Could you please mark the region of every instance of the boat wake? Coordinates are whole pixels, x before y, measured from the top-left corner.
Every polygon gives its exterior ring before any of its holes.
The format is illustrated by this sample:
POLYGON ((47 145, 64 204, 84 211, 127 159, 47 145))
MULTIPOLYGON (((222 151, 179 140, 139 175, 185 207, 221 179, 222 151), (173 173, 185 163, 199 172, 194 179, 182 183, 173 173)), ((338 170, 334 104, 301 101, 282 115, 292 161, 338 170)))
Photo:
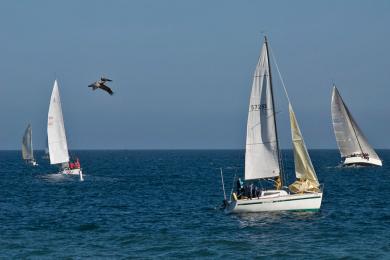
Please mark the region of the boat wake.
MULTIPOLYGON (((66 174, 55 173, 52 173, 48 174, 42 174, 38 175, 38 178, 42 179, 46 181, 55 183, 56 182, 72 181, 76 179, 75 176, 66 175, 66 174)), ((79 180, 78 177, 77 180, 79 180)))
POLYGON ((354 164, 352 165, 345 165, 340 167, 343 168, 349 168, 347 169, 353 168, 351 169, 356 168, 363 168, 367 166, 362 165, 358 165, 354 164))

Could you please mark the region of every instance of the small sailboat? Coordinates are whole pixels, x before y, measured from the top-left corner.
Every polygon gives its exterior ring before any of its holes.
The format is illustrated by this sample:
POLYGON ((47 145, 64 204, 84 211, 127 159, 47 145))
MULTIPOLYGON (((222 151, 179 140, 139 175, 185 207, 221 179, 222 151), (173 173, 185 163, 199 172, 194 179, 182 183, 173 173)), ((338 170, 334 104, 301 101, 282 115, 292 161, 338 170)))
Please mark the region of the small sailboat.
POLYGON ((49 156, 49 151, 47 137, 46 140, 46 146, 44 150, 44 156, 43 154, 42 159, 48 160, 50 159, 49 156))
POLYGON ((319 210, 322 200, 322 191, 306 147, 291 104, 289 100, 289 111, 294 157, 296 181, 288 187, 284 186, 283 180, 285 176, 280 153, 276 116, 267 38, 265 38, 260 57, 254 75, 250 100, 248 116, 245 158, 245 183, 244 187, 237 180, 237 186, 229 201, 224 201, 225 211, 229 213, 274 211, 301 210, 307 211, 319 210))
POLYGON ((63 174, 72 175, 79 175, 81 180, 83 180, 82 170, 78 159, 74 162, 70 162, 67 141, 66 137, 63 117, 58 85, 57 80, 55 80, 52 92, 51 97, 48 115, 48 123, 47 127, 48 143, 50 162, 52 164, 60 164, 61 169, 59 173, 63 174))
POLYGON ((335 85, 332 93, 331 110, 333 127, 339 149, 342 157, 344 166, 353 165, 378 166, 382 166, 382 161, 367 140, 362 131, 357 124, 343 100, 335 85))
POLYGON ((22 156, 23 158, 26 162, 27 163, 33 166, 38 166, 37 162, 35 161, 33 153, 32 134, 32 128, 30 124, 29 123, 24 133, 22 140, 22 156))

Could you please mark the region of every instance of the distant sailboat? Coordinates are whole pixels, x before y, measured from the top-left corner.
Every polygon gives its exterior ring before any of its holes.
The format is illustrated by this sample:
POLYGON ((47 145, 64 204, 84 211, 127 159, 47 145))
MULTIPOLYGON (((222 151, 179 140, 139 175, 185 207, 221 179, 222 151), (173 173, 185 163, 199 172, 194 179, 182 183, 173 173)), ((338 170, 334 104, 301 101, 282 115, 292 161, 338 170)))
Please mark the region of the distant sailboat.
POLYGON ((332 115, 332 121, 337 143, 341 154, 342 159, 344 159, 343 165, 369 165, 382 166, 382 161, 368 142, 362 131, 357 124, 340 95, 338 89, 334 85, 332 95, 331 109, 332 115))
POLYGON ((272 81, 267 38, 265 36, 265 41, 262 48, 261 53, 254 75, 248 114, 245 160, 245 179, 246 183, 245 188, 240 186, 240 182, 237 183, 237 192, 233 193, 230 201, 225 201, 225 211, 234 213, 247 212, 279 211, 290 210, 317 210, 321 207, 322 193, 315 171, 308 153, 291 104, 289 101, 289 111, 294 157, 296 181, 288 187, 283 187, 283 175, 284 175, 280 152, 276 119, 272 81), (267 181, 274 184, 274 188, 266 188, 267 181), (260 189, 256 184, 263 183, 260 189))
POLYGON ((46 136, 46 145, 44 151, 44 156, 43 154, 42 159, 44 159, 49 160, 50 158, 49 159, 49 154, 48 141, 46 136))
POLYGON ((82 170, 79 163, 78 159, 75 163, 70 162, 64 124, 61 103, 58 84, 56 79, 53 88, 50 103, 48 115, 48 125, 47 127, 48 143, 50 162, 52 164, 61 164, 61 168, 60 173, 62 174, 79 175, 81 180, 83 180, 82 170))
POLYGON ((38 166, 34 158, 33 152, 32 135, 32 128, 30 124, 28 124, 28 125, 23 136, 22 143, 22 156, 25 161, 33 166, 38 166))

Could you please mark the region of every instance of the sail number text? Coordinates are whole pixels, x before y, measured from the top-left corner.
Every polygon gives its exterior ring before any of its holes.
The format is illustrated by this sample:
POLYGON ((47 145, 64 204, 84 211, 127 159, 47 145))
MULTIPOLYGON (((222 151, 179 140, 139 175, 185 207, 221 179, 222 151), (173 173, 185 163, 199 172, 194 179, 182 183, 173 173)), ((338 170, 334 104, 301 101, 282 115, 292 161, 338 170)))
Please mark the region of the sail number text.
POLYGON ((250 111, 266 110, 267 108, 267 104, 257 104, 255 105, 251 105, 250 107, 250 111))

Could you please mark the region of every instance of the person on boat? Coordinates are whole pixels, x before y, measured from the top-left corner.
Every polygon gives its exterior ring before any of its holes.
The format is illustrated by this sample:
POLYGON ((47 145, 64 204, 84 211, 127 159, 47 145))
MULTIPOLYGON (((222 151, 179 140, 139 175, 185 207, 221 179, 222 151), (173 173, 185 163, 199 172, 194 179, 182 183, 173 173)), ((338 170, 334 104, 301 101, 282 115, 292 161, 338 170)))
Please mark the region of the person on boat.
POLYGON ((247 198, 249 197, 249 185, 247 184, 245 184, 243 188, 243 196, 247 198))
POLYGON ((278 191, 279 190, 282 188, 282 184, 280 176, 277 176, 275 179, 275 187, 278 191))
POLYGON ((79 158, 76 158, 76 160, 74 164, 75 166, 75 168, 80 168, 80 165, 79 158))
POLYGON ((261 189, 260 188, 256 186, 255 189, 255 196, 258 198, 260 198, 261 194, 261 189))
POLYGON ((69 164, 69 168, 72 169, 75 167, 73 162, 70 162, 69 164))
POLYGON ((239 178, 236 183, 236 190, 238 197, 240 195, 241 187, 240 178, 239 178))
POLYGON ((254 196, 253 197, 254 191, 254 185, 252 182, 249 186, 249 197, 251 200, 254 196))
POLYGON ((244 186, 243 180, 242 182, 241 178, 238 178, 236 185, 237 187, 236 186, 237 192, 237 196, 240 196, 244 191, 243 184, 244 186))

